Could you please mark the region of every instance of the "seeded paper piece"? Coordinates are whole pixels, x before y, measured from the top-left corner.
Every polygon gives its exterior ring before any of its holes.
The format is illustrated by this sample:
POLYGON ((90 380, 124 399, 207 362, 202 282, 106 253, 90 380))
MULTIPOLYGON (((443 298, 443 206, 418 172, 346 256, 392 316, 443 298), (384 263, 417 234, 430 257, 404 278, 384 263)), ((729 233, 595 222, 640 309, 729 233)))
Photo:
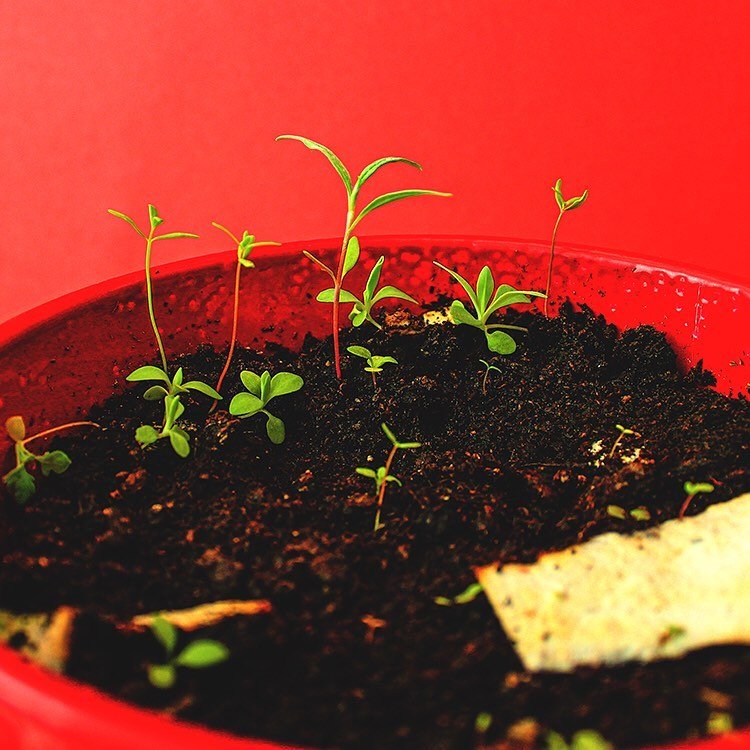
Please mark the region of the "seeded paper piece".
POLYGON ((157 617, 161 617, 182 630, 190 631, 209 626, 229 617, 233 617, 242 615, 249 616, 271 612, 271 604, 266 600, 224 600, 200 605, 188 609, 165 611, 137 616, 132 619, 131 623, 136 626, 143 627, 149 627, 157 617))
POLYGON ((699 515, 673 520, 629 536, 609 532, 562 551, 545 554, 534 564, 491 565, 475 571, 494 610, 527 670, 567 672, 581 665, 616 664, 632 660, 647 661, 663 658, 676 658, 692 650, 716 644, 750 644, 750 493, 711 507, 699 515))

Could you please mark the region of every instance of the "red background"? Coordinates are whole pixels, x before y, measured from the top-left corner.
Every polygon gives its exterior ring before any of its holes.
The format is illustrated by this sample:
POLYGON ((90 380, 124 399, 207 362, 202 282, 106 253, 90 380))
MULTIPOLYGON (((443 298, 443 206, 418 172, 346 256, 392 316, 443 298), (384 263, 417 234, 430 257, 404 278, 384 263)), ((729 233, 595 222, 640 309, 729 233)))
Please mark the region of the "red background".
POLYGON ((424 199, 387 208, 362 223, 361 234, 426 232, 547 237, 556 213, 550 186, 561 175, 568 194, 590 187, 588 205, 567 217, 560 238, 694 263, 750 279, 746 233, 750 91, 748 1, 606 2, 599 0, 384 0, 365 2, 358 0, 178 0, 142 1, 3 0, 0 4, 0 227, 0 320, 72 289, 140 267, 142 249, 131 230, 105 214, 111 206, 145 219, 145 203, 154 202, 167 220, 165 230, 194 230, 202 239, 158 245, 156 263, 220 249, 224 238, 208 226, 212 218, 239 230, 246 227, 263 239, 287 240, 337 235, 344 220, 343 189, 323 158, 294 143, 274 143, 278 133, 300 133, 329 144, 355 170, 381 154, 407 155, 425 164, 423 175, 399 166, 373 180, 372 190, 416 186, 453 191, 453 200, 424 199))

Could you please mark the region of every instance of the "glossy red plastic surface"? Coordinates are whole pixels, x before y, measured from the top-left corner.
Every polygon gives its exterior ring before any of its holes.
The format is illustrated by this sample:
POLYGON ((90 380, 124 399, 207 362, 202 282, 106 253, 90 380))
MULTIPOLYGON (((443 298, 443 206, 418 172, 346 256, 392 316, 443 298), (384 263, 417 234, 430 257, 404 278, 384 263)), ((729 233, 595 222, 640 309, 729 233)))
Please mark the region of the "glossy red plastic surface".
MULTIPOLYGON (((123 385, 124 375, 155 353, 147 316, 141 274, 132 274, 73 293, 0 325, 0 417, 23 413, 35 429, 80 416, 89 407, 123 385)), ((671 269, 654 260, 623 257, 591 248, 560 246, 555 269, 553 308, 564 297, 589 306, 620 327, 649 322, 667 333, 687 367, 700 360, 717 375, 719 389, 727 393, 745 392, 750 378, 750 288, 694 269, 671 269)), ((278 747, 261 742, 236 739, 173 721, 126 705, 27 664, 4 646, 0 652, 0 747, 10 750, 131 750, 149 747, 212 750, 247 750, 278 747)), ((494 269, 497 281, 535 289, 543 288, 548 246, 518 239, 432 237, 374 237, 363 239, 362 261, 350 278, 356 288, 375 258, 384 253, 391 278, 397 273, 399 286, 425 302, 452 289, 448 276, 436 270, 431 261, 436 259, 473 277, 485 262, 494 269)), ((257 269, 244 274, 239 339, 244 344, 259 347, 268 340, 298 346, 307 333, 328 334, 328 309, 313 300, 325 280, 300 253, 305 248, 325 257, 336 245, 335 239, 293 244, 256 254, 257 269)), ((203 342, 225 345, 230 325, 233 254, 219 254, 157 268, 155 287, 156 307, 168 354, 186 351, 203 342)), ((682 745, 717 750, 750 746, 750 733, 739 732, 718 739, 682 745)))

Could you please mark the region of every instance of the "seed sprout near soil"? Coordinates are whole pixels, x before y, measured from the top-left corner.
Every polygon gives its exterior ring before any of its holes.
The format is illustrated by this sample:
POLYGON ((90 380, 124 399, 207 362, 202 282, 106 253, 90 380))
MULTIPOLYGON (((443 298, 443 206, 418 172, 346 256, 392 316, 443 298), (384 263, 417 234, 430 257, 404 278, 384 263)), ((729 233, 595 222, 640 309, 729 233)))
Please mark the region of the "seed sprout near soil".
POLYGON ((487 389, 487 382, 490 371, 495 371, 499 373, 501 372, 500 368, 490 363, 483 359, 479 359, 480 363, 484 366, 485 370, 482 380, 482 393, 486 395, 487 389))
POLYGON ((337 268, 335 272, 310 253, 304 253, 330 276, 334 284, 332 299, 332 328, 336 377, 341 380, 341 373, 339 335, 339 312, 343 279, 356 263, 359 256, 359 243, 353 233, 363 218, 374 210, 393 202, 412 197, 423 196, 450 197, 449 193, 418 189, 409 189, 386 193, 375 198, 357 213, 357 201, 362 186, 383 166, 395 163, 403 163, 421 170, 421 166, 415 161, 401 157, 384 157, 376 160, 365 167, 354 183, 348 170, 334 152, 321 144, 304 137, 293 135, 280 135, 277 140, 295 140, 304 144, 307 148, 318 151, 325 155, 343 182, 347 193, 347 209, 345 226, 337 268))
POLYGON ((27 448, 28 443, 44 438, 68 429, 85 426, 100 427, 97 423, 90 421, 71 422, 48 429, 27 437, 25 422, 21 416, 16 415, 7 419, 5 425, 6 432, 14 444, 15 466, 1 478, 13 495, 18 503, 23 504, 27 502, 37 489, 34 477, 28 470, 28 466, 38 465, 43 475, 47 476, 51 473, 62 474, 68 469, 72 462, 68 455, 60 450, 35 454, 27 448))
POLYGON ((684 484, 684 490, 686 494, 686 498, 681 507, 678 516, 679 518, 683 518, 689 506, 694 498, 698 495, 712 493, 714 490, 714 485, 706 482, 696 483, 686 481, 684 484))
POLYGON ((609 455, 610 459, 614 457, 615 452, 625 436, 635 435, 636 436, 640 435, 632 429, 627 428, 620 424, 616 424, 615 427, 619 433, 611 448, 609 455))
POLYGON ((365 365, 364 370, 371 373, 372 377, 373 387, 377 388, 376 374, 383 372, 383 366, 387 364, 398 364, 396 359, 391 356, 387 356, 373 355, 370 350, 362 346, 353 345, 346 348, 347 350, 352 355, 365 359, 365 365))

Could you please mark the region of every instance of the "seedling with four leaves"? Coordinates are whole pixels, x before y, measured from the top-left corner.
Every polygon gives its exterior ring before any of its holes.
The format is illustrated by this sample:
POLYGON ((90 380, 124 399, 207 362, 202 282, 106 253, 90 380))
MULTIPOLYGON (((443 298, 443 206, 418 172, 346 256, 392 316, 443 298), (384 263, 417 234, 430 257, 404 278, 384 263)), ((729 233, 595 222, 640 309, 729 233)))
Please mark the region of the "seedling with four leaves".
POLYGON ((299 391, 304 383, 303 379, 298 375, 288 372, 279 372, 272 377, 267 369, 260 375, 246 370, 241 372, 240 378, 247 391, 234 395, 229 408, 230 414, 242 418, 246 418, 262 412, 266 417, 266 433, 273 444, 283 444, 285 437, 285 426, 282 420, 270 413, 266 408, 269 402, 274 398, 299 391))
POLYGON ((424 196, 447 197, 451 194, 429 190, 409 189, 396 191, 383 194, 374 199, 357 213, 357 200, 363 186, 381 168, 389 164, 402 163, 421 170, 421 166, 415 161, 401 157, 385 157, 375 160, 364 168, 356 180, 352 181, 350 173, 336 154, 321 144, 304 137, 293 135, 280 135, 276 140, 295 140, 304 144, 307 148, 321 152, 328 160, 342 180, 347 193, 347 209, 345 227, 336 272, 307 251, 305 255, 318 265, 331 279, 334 285, 331 297, 332 307, 332 327, 336 376, 340 380, 342 376, 341 371, 339 337, 339 310, 342 299, 342 286, 345 275, 355 266, 359 256, 359 243, 353 233, 364 217, 382 206, 411 197, 424 196))
POLYGON ((488 349, 493 352, 506 355, 511 354, 516 350, 516 342, 511 336, 500 329, 526 331, 523 327, 512 325, 488 322, 489 318, 504 307, 515 304, 532 302, 530 297, 544 297, 544 294, 533 291, 520 291, 507 284, 500 284, 496 290, 492 272, 488 266, 484 266, 478 275, 475 288, 457 272, 434 260, 435 265, 449 274, 458 282, 467 294, 474 309, 474 315, 468 311, 463 302, 456 300, 452 302, 449 310, 451 317, 456 324, 465 324, 479 329, 485 334, 488 349))
POLYGON ((21 416, 12 416, 6 420, 5 428, 14 445, 16 466, 1 478, 18 503, 23 504, 27 502, 37 489, 34 477, 28 470, 29 466, 38 465, 43 475, 47 477, 50 473, 63 474, 73 462, 65 452, 58 450, 36 454, 27 448, 28 443, 69 429, 84 426, 100 427, 96 423, 89 421, 72 422, 48 429, 27 437, 25 422, 21 416))
POLYGON ((371 351, 365 347, 355 345, 347 347, 347 351, 353 355, 365 359, 366 363, 364 370, 371 373, 374 388, 377 388, 376 374, 381 373, 385 364, 398 364, 396 359, 391 356, 387 356, 373 355, 371 351))
POLYGON ((402 487, 402 482, 390 473, 397 450, 416 449, 422 446, 420 442, 400 442, 386 424, 382 422, 381 427, 392 446, 387 458, 385 465, 380 467, 376 470, 368 467, 356 467, 356 473, 374 480, 377 497, 377 509, 374 524, 374 531, 377 532, 382 526, 380 522, 381 514, 385 492, 388 482, 394 482, 402 487))
POLYGON ((154 636, 165 649, 166 659, 162 664, 148 664, 148 679, 155 688, 166 689, 173 687, 177 680, 177 667, 200 669, 214 666, 227 660, 230 655, 228 648, 220 642, 212 639, 203 639, 195 640, 186 645, 180 652, 176 653, 178 634, 177 628, 163 617, 156 617, 150 627, 154 636))

